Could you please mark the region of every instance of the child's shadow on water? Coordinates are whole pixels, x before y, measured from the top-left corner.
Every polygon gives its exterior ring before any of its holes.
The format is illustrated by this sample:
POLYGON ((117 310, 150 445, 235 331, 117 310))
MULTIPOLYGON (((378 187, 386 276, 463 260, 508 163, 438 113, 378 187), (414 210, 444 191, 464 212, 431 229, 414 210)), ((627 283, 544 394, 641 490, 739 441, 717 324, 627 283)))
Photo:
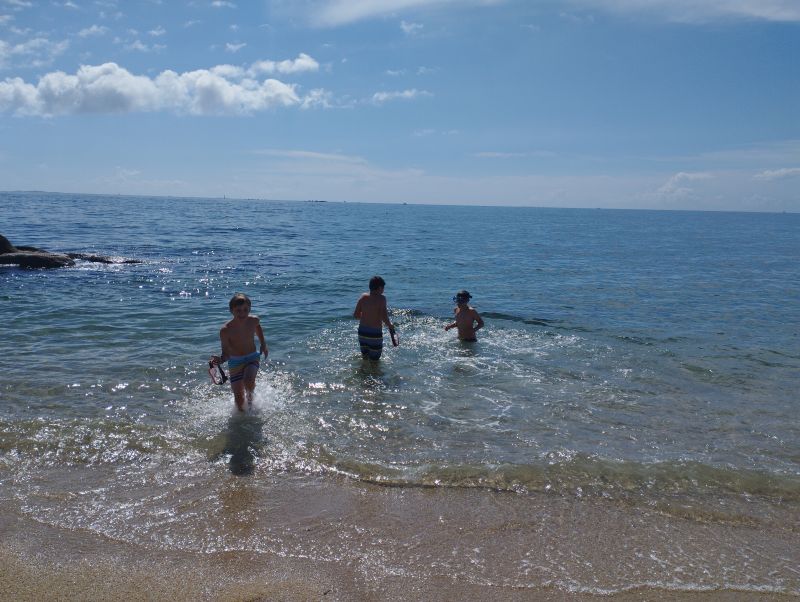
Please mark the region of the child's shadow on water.
POLYGON ((226 430, 219 434, 212 443, 213 450, 210 456, 210 460, 216 460, 224 455, 229 455, 229 469, 232 474, 238 476, 247 476, 254 472, 256 461, 264 444, 263 427, 264 421, 259 415, 247 414, 231 416, 228 421, 226 430))
POLYGON ((402 379, 391 369, 387 372, 384 368, 382 362, 378 360, 360 359, 354 366, 350 378, 350 382, 357 385, 362 391, 379 392, 398 387, 402 385, 402 379))
POLYGON ((363 382, 368 383, 379 382, 383 380, 385 374, 381 362, 376 360, 364 359, 359 360, 357 368, 354 375, 363 382))

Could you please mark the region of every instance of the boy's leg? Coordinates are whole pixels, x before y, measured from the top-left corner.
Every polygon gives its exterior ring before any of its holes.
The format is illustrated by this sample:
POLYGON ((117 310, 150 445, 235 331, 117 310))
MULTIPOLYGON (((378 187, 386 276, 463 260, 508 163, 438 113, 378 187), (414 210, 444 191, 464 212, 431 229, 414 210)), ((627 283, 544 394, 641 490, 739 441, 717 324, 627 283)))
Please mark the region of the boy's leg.
POLYGON ((258 369, 258 365, 252 364, 246 367, 244 378, 245 397, 248 405, 252 404, 258 369))
POLYGON ((237 407, 239 411, 244 411, 245 407, 245 384, 244 380, 238 380, 235 382, 231 381, 231 388, 234 395, 234 399, 237 407))

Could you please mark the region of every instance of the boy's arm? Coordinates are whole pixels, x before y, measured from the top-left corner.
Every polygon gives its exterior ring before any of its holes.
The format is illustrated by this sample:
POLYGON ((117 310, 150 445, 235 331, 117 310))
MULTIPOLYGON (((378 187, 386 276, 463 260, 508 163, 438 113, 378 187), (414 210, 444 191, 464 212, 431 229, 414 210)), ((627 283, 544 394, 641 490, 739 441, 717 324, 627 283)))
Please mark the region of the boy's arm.
POLYGON ((263 330, 260 324, 260 320, 256 317, 256 323, 255 330, 258 338, 260 342, 260 354, 263 354, 265 358, 269 355, 269 351, 263 332, 263 330))
POLYGON ((220 364, 224 363, 229 359, 230 355, 228 350, 227 339, 225 335, 225 328, 223 327, 220 331, 219 335, 220 339, 221 349, 221 355, 217 356, 212 356, 211 361, 216 364, 220 364))
POLYGON ((361 318, 362 312, 362 307, 364 296, 362 295, 359 299, 355 308, 353 315, 354 318, 359 319, 361 318))
MULTIPOLYGON (((445 330, 447 331, 457 326, 457 321, 455 321, 445 326, 445 330)), ((453 311, 454 315, 458 316, 458 309, 457 307, 453 309, 453 311)))
POLYGON ((477 311, 473 309, 473 317, 477 324, 474 329, 476 331, 483 327, 484 326, 484 322, 483 320, 477 311))
POLYGON ((387 326, 393 346, 397 347, 399 344, 399 337, 397 337, 396 331, 394 326, 389 318, 387 305, 385 296, 382 301, 382 319, 387 326))
POLYGON ((382 302, 382 320, 386 325, 391 334, 395 329, 393 324, 391 322, 388 314, 388 310, 385 297, 382 302))

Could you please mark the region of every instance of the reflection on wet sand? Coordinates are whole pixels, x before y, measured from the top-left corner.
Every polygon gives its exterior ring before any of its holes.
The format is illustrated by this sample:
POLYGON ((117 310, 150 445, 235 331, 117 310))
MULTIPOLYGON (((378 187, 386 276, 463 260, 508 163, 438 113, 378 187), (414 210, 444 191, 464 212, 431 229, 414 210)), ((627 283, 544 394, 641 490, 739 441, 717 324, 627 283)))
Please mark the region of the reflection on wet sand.
POLYGON ((255 468, 256 460, 265 444, 263 432, 264 420, 258 413, 248 412, 231 416, 227 422, 226 429, 212 440, 209 456, 210 461, 214 461, 225 455, 229 455, 229 471, 236 476, 244 476, 252 474, 255 468))

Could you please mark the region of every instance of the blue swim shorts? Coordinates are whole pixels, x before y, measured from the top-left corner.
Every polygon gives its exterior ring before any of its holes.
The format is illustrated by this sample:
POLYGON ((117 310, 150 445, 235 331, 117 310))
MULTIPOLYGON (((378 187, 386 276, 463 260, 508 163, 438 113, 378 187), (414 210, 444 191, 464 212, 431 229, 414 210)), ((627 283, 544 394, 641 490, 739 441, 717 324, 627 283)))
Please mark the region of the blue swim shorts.
POLYGON ((241 356, 231 356, 228 360, 230 382, 233 383, 242 380, 244 377, 245 369, 249 366, 255 366, 256 370, 260 365, 260 352, 255 351, 247 355, 241 356))
POLYGON ((358 331, 358 339, 362 355, 372 360, 376 360, 381 357, 383 342, 383 337, 382 328, 374 328, 363 326, 359 326, 358 331))

